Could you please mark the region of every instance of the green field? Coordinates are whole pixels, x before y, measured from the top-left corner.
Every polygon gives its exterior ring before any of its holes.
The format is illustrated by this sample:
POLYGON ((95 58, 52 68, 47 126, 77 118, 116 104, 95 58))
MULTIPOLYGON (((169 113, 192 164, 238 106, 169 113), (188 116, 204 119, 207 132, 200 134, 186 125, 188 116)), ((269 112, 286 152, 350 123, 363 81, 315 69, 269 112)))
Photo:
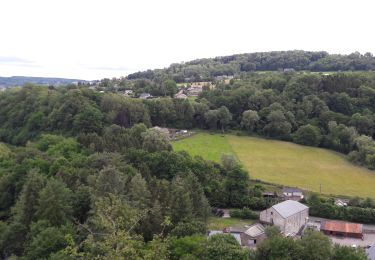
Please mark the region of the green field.
POLYGON ((371 171, 361 167, 356 166, 347 161, 343 155, 329 150, 318 148, 303 146, 287 142, 263 139, 259 138, 242 136, 228 135, 223 136, 218 134, 200 133, 192 137, 174 142, 173 146, 175 150, 186 150, 192 155, 200 155, 206 159, 212 160, 218 162, 223 153, 233 153, 240 161, 249 172, 251 179, 259 179, 267 182, 289 186, 296 186, 306 190, 319 192, 321 187, 322 193, 329 194, 368 197, 375 198, 375 171, 371 171))
POLYGON ((230 227, 236 229, 244 229, 246 225, 247 226, 253 225, 252 224, 256 221, 252 220, 245 220, 237 218, 230 218, 214 217, 210 217, 208 220, 207 230, 222 230, 227 227, 230 227))

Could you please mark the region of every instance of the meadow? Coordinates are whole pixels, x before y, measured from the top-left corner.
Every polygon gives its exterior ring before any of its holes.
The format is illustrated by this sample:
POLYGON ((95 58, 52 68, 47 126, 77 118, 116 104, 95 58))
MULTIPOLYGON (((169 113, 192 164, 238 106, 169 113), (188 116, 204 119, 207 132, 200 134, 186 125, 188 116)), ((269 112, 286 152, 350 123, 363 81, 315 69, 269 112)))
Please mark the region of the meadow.
POLYGON ((346 160, 344 155, 329 150, 318 148, 299 145, 287 142, 245 136, 225 135, 205 133, 199 133, 189 138, 174 142, 173 146, 175 150, 185 150, 192 155, 199 155, 206 159, 219 162, 222 154, 227 153, 234 154, 245 168, 248 170, 251 178, 292 187, 299 187, 305 190, 320 192, 324 194, 343 195, 375 198, 375 171, 371 171, 353 164, 346 160))

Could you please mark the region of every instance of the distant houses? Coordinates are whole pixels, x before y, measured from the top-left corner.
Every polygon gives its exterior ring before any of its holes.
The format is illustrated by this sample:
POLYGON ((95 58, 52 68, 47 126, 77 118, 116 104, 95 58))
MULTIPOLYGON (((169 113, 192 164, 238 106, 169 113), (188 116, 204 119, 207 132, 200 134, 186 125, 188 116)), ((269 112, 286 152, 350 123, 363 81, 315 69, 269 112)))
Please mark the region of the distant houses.
POLYGON ((282 193, 284 200, 290 200, 299 201, 303 199, 304 197, 302 190, 301 190, 297 188, 284 188, 282 191, 282 193))
POLYGON ((294 236, 302 231, 308 220, 309 214, 309 208, 303 204, 293 200, 287 200, 277 204, 261 212, 260 213, 260 222, 266 224, 277 226, 280 230, 285 236, 294 236))

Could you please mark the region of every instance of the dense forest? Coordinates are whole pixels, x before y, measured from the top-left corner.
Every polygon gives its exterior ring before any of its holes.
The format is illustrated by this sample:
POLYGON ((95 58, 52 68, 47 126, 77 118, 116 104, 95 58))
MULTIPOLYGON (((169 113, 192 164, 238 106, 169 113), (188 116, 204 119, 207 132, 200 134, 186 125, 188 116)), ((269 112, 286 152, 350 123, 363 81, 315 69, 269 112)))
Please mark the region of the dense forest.
POLYGON ((303 70, 314 71, 356 71, 375 70, 375 59, 371 53, 361 54, 357 52, 348 55, 330 54, 326 52, 314 52, 297 50, 295 51, 285 51, 263 52, 245 54, 241 54, 212 58, 194 60, 189 62, 178 64, 173 64, 164 69, 149 70, 128 75, 127 78, 131 80, 136 79, 146 79, 159 82, 167 78, 175 80, 177 82, 186 82, 214 80, 216 76, 228 75, 237 75, 249 72, 258 71, 274 71, 283 70, 287 71, 294 70, 299 71, 303 70))
MULTIPOLYGON (((243 250, 230 235, 217 235, 206 239, 207 219, 215 207, 238 208, 231 213, 255 217, 253 210, 261 210, 276 202, 262 197, 263 186, 251 183, 249 175, 232 156, 224 155, 220 164, 193 157, 184 152, 174 152, 167 136, 151 126, 165 126, 184 129, 198 128, 224 132, 230 130, 242 134, 249 134, 296 142, 304 145, 325 147, 346 154, 352 162, 375 170, 374 122, 375 118, 375 75, 371 72, 342 72, 325 74, 309 72, 247 72, 227 82, 217 81, 214 89, 205 88, 196 100, 171 98, 178 88, 174 76, 168 76, 161 81, 154 79, 124 79, 102 80, 101 92, 82 86, 49 87, 28 85, 21 88, 14 88, 0 93, 0 142, 0 147, 0 258, 19 257, 23 259, 340 259, 345 255, 353 259, 365 259, 364 252, 352 248, 335 246, 323 234, 311 232, 298 241, 280 236, 275 229, 268 229, 268 239, 254 251, 243 250), (156 98, 145 100, 120 95, 115 85, 120 83, 120 87, 141 91, 147 88, 155 91, 156 98)), ((339 210, 328 200, 314 196, 308 199, 313 214, 372 223, 375 219, 373 200, 365 200, 352 206, 362 209, 339 210)), ((371 63, 373 56, 365 55, 359 58, 371 63)), ((321 52, 322 57, 313 59, 334 59, 321 52)), ((336 59, 351 59, 349 54, 336 59)))

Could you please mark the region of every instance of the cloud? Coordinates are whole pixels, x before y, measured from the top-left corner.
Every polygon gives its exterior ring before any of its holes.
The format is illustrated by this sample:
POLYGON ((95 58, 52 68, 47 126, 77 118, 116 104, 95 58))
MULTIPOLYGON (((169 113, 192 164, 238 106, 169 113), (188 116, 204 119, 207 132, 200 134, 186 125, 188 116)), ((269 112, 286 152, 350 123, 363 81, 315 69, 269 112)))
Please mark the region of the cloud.
POLYGON ((0 56, 0 65, 7 65, 25 67, 42 67, 33 61, 17 57, 11 56, 0 56))
POLYGON ((92 70, 99 70, 116 71, 133 71, 137 69, 127 67, 123 67, 119 66, 121 67, 103 66, 88 66, 85 68, 92 70))

